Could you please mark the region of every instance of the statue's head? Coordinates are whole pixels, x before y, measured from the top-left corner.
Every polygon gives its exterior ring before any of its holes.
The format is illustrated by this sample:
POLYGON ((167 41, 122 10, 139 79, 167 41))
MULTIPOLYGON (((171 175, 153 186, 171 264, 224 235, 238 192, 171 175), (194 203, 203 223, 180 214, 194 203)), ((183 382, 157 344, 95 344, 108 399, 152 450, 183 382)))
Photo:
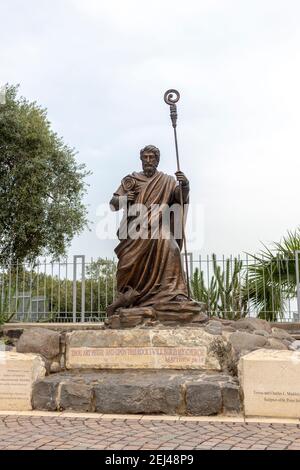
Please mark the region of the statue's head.
POLYGON ((148 177, 149 177, 153 176, 156 171, 157 168, 160 160, 160 150, 156 147, 152 145, 147 145, 147 146, 140 150, 140 158, 142 162, 143 170, 144 174, 148 177))

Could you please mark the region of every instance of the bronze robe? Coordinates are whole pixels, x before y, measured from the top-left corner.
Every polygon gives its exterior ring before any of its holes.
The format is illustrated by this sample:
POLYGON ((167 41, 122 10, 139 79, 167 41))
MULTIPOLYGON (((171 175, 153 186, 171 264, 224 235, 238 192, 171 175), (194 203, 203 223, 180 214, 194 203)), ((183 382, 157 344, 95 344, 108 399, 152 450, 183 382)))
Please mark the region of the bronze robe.
MULTIPOLYGON (((138 193, 134 204, 144 204, 147 208, 145 224, 148 224, 150 234, 150 225, 154 217, 160 217, 159 223, 160 231, 157 239, 150 238, 146 239, 139 238, 135 239, 121 239, 119 244, 115 250, 118 258, 117 277, 117 289, 119 294, 126 294, 132 297, 131 306, 153 306, 157 303, 172 301, 177 295, 187 296, 187 288, 181 260, 181 241, 174 238, 174 230, 169 231, 169 238, 162 238, 161 233, 161 214, 151 212, 151 204, 164 204, 171 206, 175 201, 174 194, 177 183, 174 177, 157 171, 152 177, 148 178, 142 173, 133 172, 131 176, 136 181, 134 190, 138 193)), ((126 192, 121 185, 113 195, 125 196, 126 192)), ((132 221, 132 217, 127 217, 128 229, 132 221)))

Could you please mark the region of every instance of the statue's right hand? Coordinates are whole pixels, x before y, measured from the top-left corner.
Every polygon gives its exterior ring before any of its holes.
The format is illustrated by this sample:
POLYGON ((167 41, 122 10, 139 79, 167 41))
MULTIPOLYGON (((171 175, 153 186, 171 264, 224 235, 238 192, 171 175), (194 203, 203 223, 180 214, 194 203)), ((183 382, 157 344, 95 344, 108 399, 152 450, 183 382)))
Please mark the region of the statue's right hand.
POLYGON ((127 194, 127 199, 129 202, 133 202, 135 200, 136 196, 136 195, 135 191, 128 191, 127 194))

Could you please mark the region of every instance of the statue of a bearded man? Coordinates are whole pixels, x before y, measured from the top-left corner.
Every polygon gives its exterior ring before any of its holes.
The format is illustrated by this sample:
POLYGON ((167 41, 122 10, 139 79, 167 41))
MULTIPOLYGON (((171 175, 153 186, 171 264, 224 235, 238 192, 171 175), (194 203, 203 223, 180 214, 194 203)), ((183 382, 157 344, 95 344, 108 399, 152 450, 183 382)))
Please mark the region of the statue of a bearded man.
POLYGON ((139 324, 141 317, 146 317, 152 320, 184 320, 188 321, 199 312, 199 305, 188 298, 188 291, 181 258, 183 215, 189 199, 189 182, 184 173, 180 171, 175 172, 176 178, 157 170, 161 156, 159 149, 152 145, 148 145, 140 151, 143 172, 134 172, 123 179, 120 186, 113 195, 110 204, 112 210, 125 210, 118 232, 120 242, 115 250, 118 258, 117 277, 117 298, 107 309, 108 316, 117 315, 125 319, 126 313, 135 318, 135 324, 139 324))

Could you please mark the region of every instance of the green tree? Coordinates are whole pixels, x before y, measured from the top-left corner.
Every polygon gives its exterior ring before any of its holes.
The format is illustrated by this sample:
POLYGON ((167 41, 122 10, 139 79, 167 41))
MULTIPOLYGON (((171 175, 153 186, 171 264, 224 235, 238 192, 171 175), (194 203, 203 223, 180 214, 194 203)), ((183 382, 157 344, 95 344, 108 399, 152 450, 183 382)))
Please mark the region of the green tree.
POLYGON ((248 268, 248 278, 249 300, 257 311, 259 317, 267 320, 274 321, 284 316, 287 304, 290 299, 295 298, 297 289, 296 273, 295 252, 300 249, 300 230, 299 228, 294 232, 289 231, 285 237, 278 243, 274 243, 272 248, 265 247, 258 255, 252 255, 253 261, 248 268))
POLYGON ((41 255, 48 255, 54 258, 64 255, 74 235, 79 234, 87 224, 86 209, 81 200, 86 189, 85 178, 89 173, 83 165, 76 162, 74 149, 67 146, 51 129, 46 110, 22 97, 18 97, 18 87, 8 85, 6 95, 6 103, 0 106, 0 250, 1 262, 12 262, 35 258, 41 255))
POLYGON ((86 292, 86 303, 88 311, 92 312, 105 312, 108 305, 112 303, 116 294, 116 274, 117 266, 115 260, 105 259, 100 257, 87 265, 86 292))

